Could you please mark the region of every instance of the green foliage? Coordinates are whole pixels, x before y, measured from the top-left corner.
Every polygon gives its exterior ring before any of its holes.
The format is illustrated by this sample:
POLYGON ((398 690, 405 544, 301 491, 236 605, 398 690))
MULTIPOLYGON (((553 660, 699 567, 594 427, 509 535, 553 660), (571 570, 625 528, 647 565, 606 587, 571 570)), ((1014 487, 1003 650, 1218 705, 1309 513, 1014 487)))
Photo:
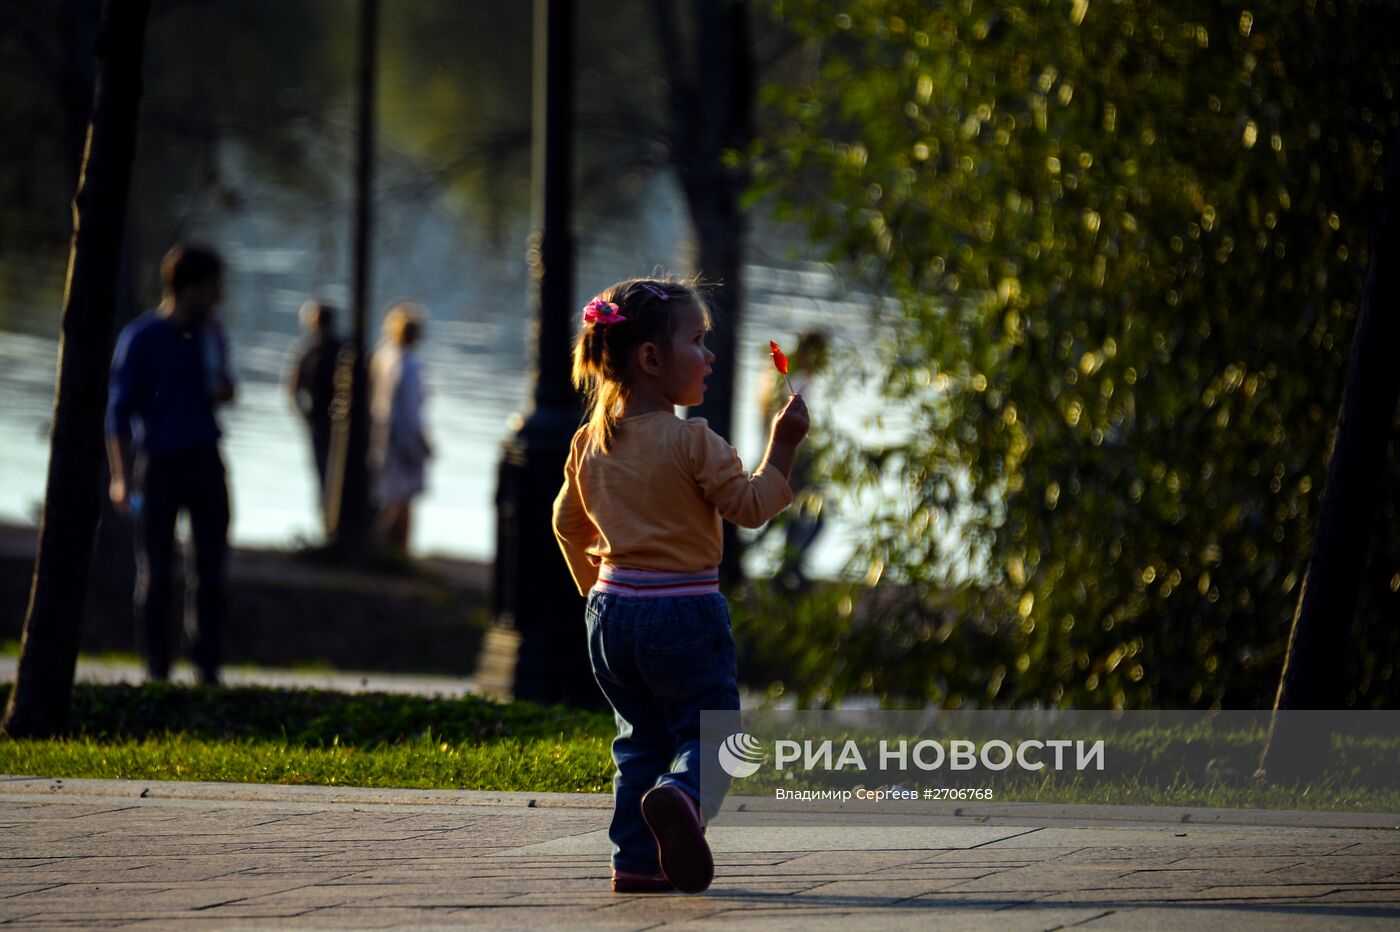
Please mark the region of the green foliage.
POLYGON ((354 86, 356 16, 348 9, 337 16, 328 15, 323 4, 301 0, 247 0, 237 4, 215 3, 155 5, 146 42, 146 74, 141 131, 142 163, 147 181, 168 196, 208 197, 227 209, 243 206, 244 193, 234 189, 240 169, 225 177, 229 159, 228 143, 235 143, 251 169, 288 189, 326 198, 335 192, 334 176, 349 173, 325 142, 343 132, 336 123, 348 123, 354 86))
MULTIPOLYGON (((960 585, 957 625, 896 658, 895 692, 948 703, 1061 703, 1085 706, 1264 706, 1271 700, 1293 607, 1308 558, 1365 270, 1371 210, 1395 116, 1397 4, 1357 0, 1268 7, 1197 0, 968 0, 932 5, 906 0, 778 3, 782 23, 806 41, 811 70, 794 85, 767 89, 781 122, 755 153, 762 185, 899 309, 895 338, 879 349, 885 398, 912 419, 907 438, 872 451, 849 443, 827 467, 851 489, 895 481, 906 500, 875 512, 865 559, 897 588, 850 637, 859 644, 922 626, 940 589, 960 585)), ((1395 498, 1400 472, 1392 465, 1363 589, 1355 704, 1394 704, 1397 633, 1382 621, 1400 616, 1400 519, 1395 498)))
MULTIPOLYGON (((188 232, 192 215, 304 211, 313 227, 341 215, 351 188, 357 130, 358 5, 286 0, 216 0, 212 2, 153 4, 146 35, 144 79, 132 208, 142 300, 152 300, 156 277, 148 273, 173 238, 188 232)), ((495 236, 494 243, 511 250, 528 205, 532 120, 533 5, 506 0, 464 4, 443 0, 382 4, 378 42, 376 193, 394 206, 450 193, 495 236)), ((72 220, 69 210, 91 95, 92 41, 100 0, 33 0, 22 9, 0 10, 0 221, 0 296, 37 304, 57 300, 72 220)), ((578 157, 581 206, 612 213, 668 158, 668 101, 650 6, 642 0, 586 1, 577 10, 578 157)))
MULTIPOLYGON (((409 190, 439 184, 468 200, 488 220, 493 232, 505 221, 517 220, 529 197, 533 109, 533 6, 519 3, 462 4, 440 0, 394 11, 385 18, 381 41, 383 64, 380 113, 385 134, 415 167, 398 184, 409 190)), ((635 0, 605 3, 583 2, 576 12, 576 118, 580 129, 574 142, 580 177, 579 200, 584 209, 614 211, 618 199, 636 188, 636 182, 665 161, 665 99, 649 9, 635 0), (617 46, 617 37, 634 32, 624 47, 617 46)))
POLYGON ((0 164, 6 167, 0 174, 0 253, 15 252, 28 255, 36 251, 36 246, 62 243, 71 233, 71 215, 61 207, 72 196, 81 146, 81 124, 68 119, 61 102, 68 87, 58 66, 67 53, 59 27, 62 19, 59 3, 48 3, 39 8, 0 13, 0 128, 0 164))
POLYGON ((739 676, 748 689, 765 693, 769 699, 791 700, 799 708, 822 708, 845 695, 869 690, 874 685, 862 682, 866 672, 878 668, 859 650, 831 651, 833 644, 853 645, 852 605, 847 587, 831 587, 796 596, 768 583, 760 583, 743 597, 730 600, 734 636, 740 657, 739 676))
MULTIPOLYGON (((187 224, 190 214, 211 205, 230 212, 250 205, 243 178, 251 171, 312 198, 331 198, 347 152, 344 109, 352 81, 353 19, 306 0, 248 0, 238 3, 154 3, 147 23, 140 118, 132 187, 132 226, 145 300, 154 296, 155 274, 146 272, 187 224)), ((58 302, 73 219, 68 205, 74 195, 95 74, 93 46, 101 3, 94 0, 35 0, 22 10, 0 12, 0 181, 0 315, 13 313, 16 306, 58 302)), ((18 324, 0 316, 7 328, 18 324)))
POLYGON ((733 602, 734 632, 741 656, 740 677, 747 687, 773 701, 790 702, 797 708, 836 708, 846 699, 872 698, 886 708, 917 707, 932 699, 950 707, 993 703, 1007 674, 1003 645, 986 635, 986 625, 969 622, 980 617, 979 597, 995 597, 974 591, 894 586, 887 583, 867 592, 858 584, 834 585, 796 594, 775 586, 759 585, 747 598, 733 602))

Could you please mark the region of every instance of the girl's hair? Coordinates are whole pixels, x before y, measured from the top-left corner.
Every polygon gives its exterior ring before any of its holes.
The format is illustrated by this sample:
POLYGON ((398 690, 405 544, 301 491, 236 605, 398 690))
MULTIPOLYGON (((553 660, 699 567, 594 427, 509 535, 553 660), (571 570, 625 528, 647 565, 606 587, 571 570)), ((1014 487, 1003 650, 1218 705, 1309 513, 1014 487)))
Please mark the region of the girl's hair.
POLYGON ((588 441, 591 448, 605 454, 614 437, 623 402, 628 396, 636 348, 652 341, 669 357, 674 323, 680 309, 693 306, 700 308, 707 330, 710 325, 709 310, 698 292, 696 283, 661 279, 632 279, 613 284, 594 299, 617 305, 617 312, 626 320, 610 324, 585 322, 574 344, 572 374, 573 385, 585 393, 588 441))
POLYGON ((421 339, 426 315, 421 306, 413 302, 403 301, 393 304, 385 315, 382 326, 383 335, 391 343, 403 346, 415 344, 421 339))

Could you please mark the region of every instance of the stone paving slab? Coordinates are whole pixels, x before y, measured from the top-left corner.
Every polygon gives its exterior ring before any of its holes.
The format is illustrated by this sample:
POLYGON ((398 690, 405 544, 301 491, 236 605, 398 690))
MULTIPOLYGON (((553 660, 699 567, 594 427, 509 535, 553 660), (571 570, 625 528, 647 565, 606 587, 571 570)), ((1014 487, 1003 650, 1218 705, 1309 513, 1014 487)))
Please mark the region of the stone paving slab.
MULTIPOLYGON (((979 826, 932 828, 928 827, 897 827, 875 828, 859 826, 818 826, 802 828, 783 826, 761 827, 756 826, 730 827, 711 839, 712 850, 716 853, 831 851, 928 851, 934 849, 964 849, 994 843, 1032 830, 1018 828, 994 828, 979 826)), ((567 855, 591 854, 606 857, 611 850, 605 829, 594 832, 571 836, 498 853, 497 857, 567 855)))
MULTIPOLYGON (((730 797, 724 809, 774 825, 832 825, 832 815, 851 815, 850 824, 903 826, 925 818, 952 818, 964 825, 1095 827, 1108 823, 1148 823, 1158 827, 1178 823, 1184 828, 1241 825, 1254 830, 1264 826, 1322 828, 1400 830, 1400 813, 1297 811, 1188 807, 959 802, 904 811, 898 815, 881 813, 875 804, 815 803, 802 814, 757 797, 730 797)), ((120 800, 159 798, 186 801, 221 800, 231 808, 253 804, 257 810, 289 802, 293 811, 303 807, 308 797, 330 802, 397 808, 405 812, 486 809, 502 807, 610 809, 610 795, 540 792, 417 790, 331 786, 293 786, 191 781, 139 781, 53 778, 19 775, 0 775, 0 792, 41 796, 72 795, 112 800, 103 810, 121 805, 120 800)))
POLYGON ((392 928, 779 929, 861 931, 935 925, 941 930, 1156 929, 1275 929, 1290 922, 1311 928, 1380 929, 1400 924, 1400 835, 1393 814, 1351 820, 1272 812, 1251 827, 1246 814, 1160 822, 1114 809, 1097 821, 1086 806, 1067 814, 1022 807, 1017 816, 942 817, 908 825, 872 826, 849 814, 827 813, 818 824, 799 825, 770 813, 729 813, 711 828, 718 878, 706 895, 620 896, 609 891, 606 830, 611 800, 600 796, 447 792, 0 778, 0 926, 32 929, 107 928, 132 925, 149 929, 392 928))

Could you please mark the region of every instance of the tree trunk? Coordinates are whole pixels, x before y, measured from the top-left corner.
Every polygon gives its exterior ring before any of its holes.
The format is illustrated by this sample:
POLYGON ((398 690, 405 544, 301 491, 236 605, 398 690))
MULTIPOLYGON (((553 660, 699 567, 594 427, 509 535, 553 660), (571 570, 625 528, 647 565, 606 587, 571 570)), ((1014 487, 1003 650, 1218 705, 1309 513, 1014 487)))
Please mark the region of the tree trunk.
POLYGON ((1400 337, 1400 296, 1397 292, 1396 266, 1400 259, 1400 133, 1391 140, 1384 190, 1373 229, 1369 272, 1349 360, 1347 376, 1312 554, 1295 613, 1274 710, 1270 738, 1260 765, 1261 777, 1278 782, 1313 776, 1327 756, 1330 728, 1318 726, 1326 717, 1279 715, 1290 710, 1340 709, 1345 702, 1346 654, 1386 466, 1386 455, 1400 393, 1400 370, 1391 357, 1400 337))
POLYGON ((97 78, 83 164, 74 201, 74 224, 62 319, 50 459, 39 542, 16 679, 0 730, 18 738, 49 736, 66 730, 94 535, 102 496, 103 424, 126 210, 135 145, 145 30, 150 0, 109 0, 105 7, 96 45, 97 78))
MULTIPOLYGON (((742 284, 745 220, 740 200, 750 178, 743 166, 724 163, 727 150, 744 151, 753 136, 753 82, 746 0, 697 0, 697 39, 692 72, 687 74, 669 0, 653 0, 654 17, 671 82, 671 149, 696 233, 698 249, 697 272, 716 286, 708 294, 716 325, 710 344, 717 357, 705 400, 692 414, 705 417, 714 431, 729 440, 732 436, 737 339, 743 316, 742 284)), ((721 577, 730 584, 742 580, 740 543, 735 526, 724 523, 724 554, 721 577)))

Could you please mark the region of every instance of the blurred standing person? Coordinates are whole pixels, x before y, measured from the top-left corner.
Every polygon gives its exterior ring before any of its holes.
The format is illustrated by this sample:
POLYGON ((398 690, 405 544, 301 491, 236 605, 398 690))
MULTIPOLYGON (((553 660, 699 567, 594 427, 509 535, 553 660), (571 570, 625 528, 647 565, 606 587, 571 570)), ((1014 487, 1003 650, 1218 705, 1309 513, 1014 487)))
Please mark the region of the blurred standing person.
POLYGON ((217 445, 221 434, 215 415, 216 405, 233 401, 235 391, 221 329, 213 322, 222 297, 223 261, 207 247, 181 244, 171 248, 160 265, 164 294, 161 304, 122 329, 114 354, 106 424, 111 500, 118 511, 135 519, 137 574, 135 608, 149 679, 168 680, 172 659, 169 601, 176 521, 182 508, 189 513, 193 551, 192 572, 187 572, 185 626, 201 683, 217 684, 222 651, 229 509, 225 470, 217 445))
MULTIPOLYGON (((754 538, 755 542, 762 540, 778 525, 782 528, 783 546, 775 578, 785 588, 804 592, 809 586, 806 564, 809 553, 823 530, 825 497, 811 475, 813 451, 809 450, 797 457, 788 478, 794 497, 793 506, 787 513, 765 525, 754 538)), ((812 383, 826 368, 830 354, 829 336, 823 330, 812 330, 801 334, 791 356, 793 376, 802 374, 801 395, 809 396, 812 383)), ((785 382, 776 377, 776 369, 765 367, 765 378, 761 381, 760 395, 764 421, 768 422, 787 402, 785 382)))
POLYGON ((406 553, 409 546, 412 500, 425 489, 426 464, 433 452, 425 432, 422 410, 425 396, 422 362, 416 351, 424 330, 424 314, 419 306, 406 302, 392 305, 383 321, 383 340, 374 353, 369 366, 371 426, 369 460, 373 476, 373 498, 378 509, 375 526, 379 540, 406 553))
POLYGON ((300 315, 304 336, 299 346, 288 380, 288 386, 297 409, 306 423, 310 437, 318 483, 321 519, 325 528, 329 517, 326 496, 327 474, 332 428, 331 410, 335 392, 334 380, 338 356, 343 344, 336 332, 337 309, 323 302, 313 300, 303 304, 300 315))

